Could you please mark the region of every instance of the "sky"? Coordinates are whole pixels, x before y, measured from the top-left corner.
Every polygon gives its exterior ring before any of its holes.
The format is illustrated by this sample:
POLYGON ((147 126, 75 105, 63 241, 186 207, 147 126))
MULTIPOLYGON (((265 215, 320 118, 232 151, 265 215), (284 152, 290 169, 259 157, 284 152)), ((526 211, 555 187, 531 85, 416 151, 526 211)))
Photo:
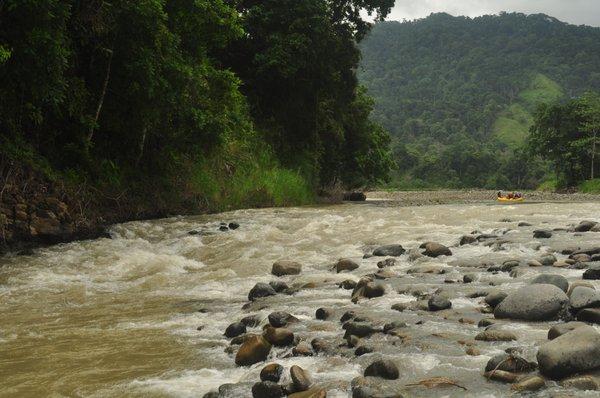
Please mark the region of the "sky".
POLYGON ((578 25, 600 26, 600 0, 396 0, 394 8, 387 20, 409 20, 426 17, 433 12, 444 12, 454 15, 463 15, 473 17, 488 14, 496 14, 502 11, 513 12, 521 12, 526 14, 543 13, 554 17, 562 21, 578 25))

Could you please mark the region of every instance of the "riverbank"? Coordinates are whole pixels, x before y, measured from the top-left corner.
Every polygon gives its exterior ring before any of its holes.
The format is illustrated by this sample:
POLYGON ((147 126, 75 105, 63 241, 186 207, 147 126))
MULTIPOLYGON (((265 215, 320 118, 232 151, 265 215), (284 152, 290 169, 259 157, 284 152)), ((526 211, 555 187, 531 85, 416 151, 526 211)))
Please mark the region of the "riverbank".
MULTIPOLYGON (((497 191, 491 190, 435 190, 431 191, 371 191, 367 193, 367 200, 385 202, 389 202, 396 206, 420 206, 424 205, 473 203, 488 202, 496 202, 497 191)), ((523 191, 525 203, 541 203, 545 202, 552 203, 573 203, 600 202, 600 195, 595 194, 573 193, 564 194, 560 193, 536 191, 523 191)))

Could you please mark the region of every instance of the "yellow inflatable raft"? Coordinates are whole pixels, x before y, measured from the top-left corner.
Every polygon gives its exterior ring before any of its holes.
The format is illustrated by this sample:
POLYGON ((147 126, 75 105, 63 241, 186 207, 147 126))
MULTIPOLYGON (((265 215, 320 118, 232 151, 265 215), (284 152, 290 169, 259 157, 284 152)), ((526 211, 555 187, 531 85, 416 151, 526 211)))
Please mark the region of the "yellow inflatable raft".
POLYGON ((499 197, 496 199, 500 202, 507 203, 517 203, 525 201, 523 197, 510 199, 506 197, 499 197))

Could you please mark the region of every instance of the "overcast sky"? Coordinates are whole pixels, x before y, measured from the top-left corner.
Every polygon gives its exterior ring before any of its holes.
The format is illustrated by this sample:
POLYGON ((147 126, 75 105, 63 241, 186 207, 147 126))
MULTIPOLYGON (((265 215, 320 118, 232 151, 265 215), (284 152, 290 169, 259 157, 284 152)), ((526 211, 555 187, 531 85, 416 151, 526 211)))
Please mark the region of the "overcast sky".
POLYGON ((600 0, 396 0, 396 4, 388 20, 396 20, 422 18, 427 16, 433 12, 446 12, 452 15, 463 15, 473 17, 488 14, 496 14, 501 11, 520 12, 528 14, 539 13, 547 14, 565 22, 580 25, 600 26, 600 0))

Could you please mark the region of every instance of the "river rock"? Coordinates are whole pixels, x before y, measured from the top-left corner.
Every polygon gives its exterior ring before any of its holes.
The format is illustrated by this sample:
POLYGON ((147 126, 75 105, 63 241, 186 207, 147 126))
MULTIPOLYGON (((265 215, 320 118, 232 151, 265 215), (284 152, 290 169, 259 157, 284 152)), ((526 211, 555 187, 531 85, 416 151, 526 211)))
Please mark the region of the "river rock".
POLYGON ((516 373, 522 373, 535 371, 537 368, 537 364, 533 362, 530 362, 523 358, 519 356, 515 355, 510 355, 506 353, 502 353, 491 358, 486 365, 485 370, 487 372, 495 370, 499 370, 516 373))
POLYGON ((447 247, 443 245, 436 242, 427 242, 420 246, 425 249, 422 254, 429 257, 449 256, 453 255, 452 254, 451 250, 447 247))
POLYGON ((224 335, 229 338, 233 338, 241 335, 245 333, 246 333, 246 326, 244 323, 240 322, 236 322, 231 324, 226 328, 224 335))
POLYGON ((542 239, 546 239, 552 237, 552 231, 546 229, 542 229, 540 230, 535 230, 533 233, 533 237, 537 239, 544 238, 542 239))
POLYGON ((489 379, 501 382, 508 383, 512 383, 516 381, 519 377, 519 375, 515 373, 503 371, 501 370, 497 370, 495 371, 485 372, 483 375, 489 379))
POLYGON ((518 227, 525 227, 532 226, 532 224, 527 222, 523 222, 523 221, 518 223, 518 227))
POLYGON ((241 319, 240 322, 246 326, 247 328, 251 328, 255 327, 259 325, 261 321, 261 316, 256 314, 254 315, 249 315, 241 319))
POLYGON ((589 371, 600 368, 600 334, 593 328, 589 326, 583 326, 575 329, 541 346, 538 351, 537 358, 541 374, 554 379, 561 379, 577 373, 589 371))
POLYGON ((252 388, 252 398, 279 398, 285 396, 285 392, 283 387, 274 382, 270 381, 262 381, 254 384, 252 388))
POLYGON ((593 229, 598 223, 591 221, 581 221, 574 229, 575 232, 587 232, 593 229))
POLYGON ((288 398, 325 398, 327 397, 327 393, 325 389, 315 387, 312 388, 306 391, 298 392, 288 395, 288 398))
POLYGON ((476 281, 478 277, 477 278, 477 274, 470 273, 472 274, 465 274, 463 277, 463 282, 466 283, 471 283, 476 281))
POLYGON ((471 235, 464 235, 460 238, 459 245, 461 246, 474 243, 478 241, 477 240, 475 236, 471 235))
POLYGON ((575 281, 571 282, 569 286, 569 290, 567 292, 567 296, 570 298, 573 291, 576 287, 585 287, 589 288, 594 289, 594 286, 592 282, 588 282, 583 280, 578 280, 580 281, 575 281))
POLYGON ((395 380, 399 378, 399 371, 395 363, 389 360, 376 360, 367 367, 364 372, 364 376, 379 377, 390 380, 395 380))
POLYGON ((554 255, 550 254, 545 254, 539 258, 539 262, 544 266, 551 266, 556 263, 557 259, 554 255))
POLYGON ((501 271, 506 272, 510 272, 512 269, 517 267, 520 266, 520 261, 516 260, 508 260, 503 262, 501 267, 500 268, 501 271))
POLYGON ((281 281, 270 281, 269 284, 273 289, 277 293, 284 293, 292 291, 288 285, 285 282, 281 281))
POLYGON ((597 378, 595 378, 592 376, 587 376, 576 376, 565 379, 560 382, 560 384, 562 387, 571 389, 595 391, 600 390, 600 384, 597 378))
POLYGON ((356 348, 354 352, 355 356, 360 356, 374 352, 374 348, 370 346, 365 345, 361 345, 356 348))
POLYGON ((419 265, 412 267, 407 270, 407 274, 419 273, 426 274, 445 274, 447 269, 441 266, 429 264, 422 264, 424 265, 419 265))
POLYGON ((487 327, 492 325, 495 324, 494 320, 489 318, 483 318, 478 322, 477 326, 481 328, 483 327, 487 327))
POLYGON ((248 301, 254 301, 259 298, 271 296, 276 295, 276 291, 269 284, 265 283, 259 282, 251 289, 248 295, 248 301))
POLYGON ((531 376, 520 380, 516 383, 511 386, 511 390, 520 392, 525 391, 536 391, 541 389, 545 387, 546 383, 542 377, 538 376, 531 376))
POLYGON ((359 337, 366 337, 371 335, 375 333, 382 332, 382 329, 377 328, 373 327, 370 323, 364 322, 345 322, 342 328, 346 330, 345 338, 350 335, 353 335, 359 337))
POLYGON ((357 282, 353 280, 348 279, 343 281, 337 286, 346 290, 353 290, 356 286, 357 282))
POLYGON ((599 280, 600 278, 600 264, 596 265, 591 265, 583 274, 583 279, 590 280, 599 280))
POLYGON ((519 319, 533 321, 543 321, 552 320, 558 318, 560 312, 564 309, 568 302, 568 298, 563 290, 553 285, 547 284, 538 284, 534 290, 529 286, 525 286, 510 294, 494 309, 494 316, 497 318, 519 319))
POLYGON ((395 257, 400 256, 405 253, 406 250, 400 245, 398 244, 393 244, 391 245, 387 245, 381 246, 375 249, 373 253, 374 256, 385 257, 395 257))
POLYGON ((271 349, 271 344, 263 336, 253 336, 242 344, 236 355, 235 360, 236 365, 241 366, 249 366, 262 361, 265 361, 271 349))
POLYGON ((484 300, 490 307, 494 308, 500 304, 508 295, 507 293, 502 291, 496 290, 497 291, 492 291, 485 296, 484 300))
POLYGON ((292 261, 286 260, 279 260, 272 265, 272 269, 271 273, 276 276, 297 275, 301 273, 302 267, 300 263, 292 261))
POLYGON ((387 258, 387 259, 380 261, 377 263, 377 267, 380 268, 391 267, 395 265, 396 263, 396 259, 394 258, 387 258))
POLYGON ((360 267, 357 263, 350 259, 341 259, 336 263, 335 268, 337 273, 339 273, 345 271, 352 271, 360 267))
POLYGON ((578 312, 577 316, 577 320, 579 321, 597 324, 600 324, 600 308, 587 308, 578 312))
POLYGON ((290 369, 290 375, 293 383, 294 391, 299 392, 308 390, 311 386, 312 382, 307 372, 303 369, 297 365, 293 365, 290 369))
POLYGON ((596 308, 600 307, 600 292, 599 292, 592 288, 581 286, 576 286, 572 291, 570 297, 570 303, 572 308, 577 311, 586 308, 596 308))
POLYGON ((591 256, 587 254, 583 253, 578 253, 580 254, 571 255, 570 258, 571 259, 576 262, 586 263, 591 261, 591 256))
POLYGON ((294 323, 300 321, 296 317, 286 312, 280 311, 270 313, 268 316, 269 323, 276 328, 284 327, 290 323, 294 323))
POLYGON ((279 382, 285 368, 281 365, 276 363, 271 364, 267 365, 262 369, 260 373, 260 377, 261 381, 270 381, 275 383, 279 382))
POLYGON ((275 346, 281 347, 285 346, 289 346, 293 344, 294 340, 294 333, 288 329, 284 328, 275 328, 271 326, 267 326, 263 334, 264 338, 270 343, 275 346))
POLYGON ((565 292, 567 292, 569 286, 569 282, 565 277, 561 275, 549 274, 540 274, 531 281, 531 284, 550 284, 558 287, 565 292))
POLYGON ((439 295, 433 295, 428 301, 428 307, 429 311, 438 311, 448 309, 452 307, 452 305, 451 301, 439 295))
POLYGON ((550 328, 548 332, 548 340, 552 340, 565 334, 575 329, 586 325, 586 323, 573 321, 574 322, 569 322, 555 325, 550 328))
POLYGON ((528 266, 531 267, 540 267, 544 265, 540 262, 541 261, 536 260, 529 260, 527 263, 528 266))
POLYGON ((333 309, 321 307, 316 310, 315 315, 316 319, 321 320, 326 320, 330 318, 333 314, 333 309))
POLYGON ((490 329, 483 331, 476 335, 475 340, 484 341, 512 341, 517 340, 517 336, 513 333, 509 331, 490 329))
POLYGON ((302 356, 313 356, 314 354, 311 345, 304 341, 299 343, 292 349, 292 355, 297 357, 302 356))

